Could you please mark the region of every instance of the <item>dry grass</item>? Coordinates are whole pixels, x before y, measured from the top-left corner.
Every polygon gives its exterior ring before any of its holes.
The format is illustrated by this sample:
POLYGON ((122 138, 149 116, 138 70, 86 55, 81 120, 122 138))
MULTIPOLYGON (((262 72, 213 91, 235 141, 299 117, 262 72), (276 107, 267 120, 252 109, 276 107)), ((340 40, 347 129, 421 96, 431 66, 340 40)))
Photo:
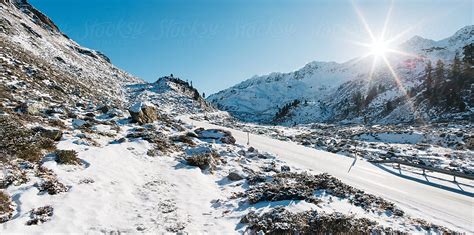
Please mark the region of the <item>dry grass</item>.
POLYGON ((13 210, 11 207, 11 201, 10 196, 5 193, 2 191, 0 191, 0 223, 3 223, 11 219, 12 214, 13 210))
POLYGON ((18 158, 28 161, 33 162, 37 162, 42 159, 45 151, 53 151, 55 148, 55 142, 42 137, 23 126, 18 119, 10 116, 6 117, 0 117, 0 136, 3 138, 0 138, 0 148, 5 155, 11 159, 18 158))

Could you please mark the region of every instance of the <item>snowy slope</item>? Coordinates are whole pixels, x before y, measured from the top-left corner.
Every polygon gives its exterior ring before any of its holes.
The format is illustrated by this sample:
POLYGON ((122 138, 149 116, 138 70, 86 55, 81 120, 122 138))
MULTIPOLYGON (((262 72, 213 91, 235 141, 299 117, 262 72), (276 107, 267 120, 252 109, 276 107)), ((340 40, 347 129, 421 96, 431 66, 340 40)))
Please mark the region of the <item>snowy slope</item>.
POLYGON ((201 113, 211 111, 215 111, 215 109, 208 104, 201 96, 199 92, 188 83, 178 78, 167 76, 165 76, 152 83, 135 84, 126 86, 125 90, 127 94, 127 99, 130 104, 141 102, 149 102, 153 104, 162 112, 174 116, 186 114, 190 114, 201 113))
MULTIPOLYGON (((302 123, 340 121, 360 122, 362 115, 353 113, 347 108, 354 93, 359 92, 365 95, 371 86, 383 86, 385 90, 374 99, 365 112, 371 122, 394 123, 413 120, 417 118, 406 104, 398 102, 405 94, 397 85, 389 69, 380 62, 376 66, 373 77, 369 81, 369 75, 373 57, 366 58, 357 58, 341 64, 336 63, 312 62, 308 64, 301 69, 290 73, 274 73, 263 76, 257 76, 210 96, 208 100, 222 110, 228 111, 238 118, 248 121, 271 122, 280 108, 297 99, 302 103, 297 107, 292 107, 284 123, 302 123), (396 106, 394 111, 388 113, 382 112, 388 100, 396 102, 396 106)), ((439 59, 443 60, 446 64, 450 64, 456 53, 462 53, 462 48, 466 45, 474 43, 474 26, 466 26, 450 37, 439 41, 430 40, 417 36, 399 45, 397 49, 412 55, 389 54, 387 57, 404 86, 404 90, 421 89, 425 66, 428 60, 434 64, 439 59)), ((429 120, 434 117, 428 115, 428 117, 422 117, 429 120)))
MULTIPOLYGON (((0 38, 2 43, 0 53, 0 57, 4 63, 13 64, 17 69, 20 65, 24 65, 23 71, 19 71, 17 75, 22 81, 25 74, 34 78, 39 76, 50 77, 46 85, 60 85, 61 80, 69 79, 74 82, 76 87, 85 87, 80 90, 81 94, 77 97, 70 96, 69 98, 79 100, 81 96, 90 95, 98 99, 108 100, 112 97, 116 99, 124 99, 122 86, 132 83, 138 83, 142 81, 115 67, 105 55, 97 51, 82 47, 62 33, 52 21, 24 0, 0 1, 0 38)), ((8 67, 4 67, 0 72, 7 72, 8 67)), ((18 71, 9 71, 13 74, 18 71)))
MULTIPOLYGON (((345 173, 349 162, 336 155, 252 135, 252 141, 258 149, 244 145, 246 134, 238 131, 196 129, 191 120, 185 119, 186 123, 170 117, 186 114, 202 114, 215 111, 190 84, 174 77, 164 77, 153 83, 146 83, 114 67, 104 55, 96 51, 81 47, 61 33, 51 20, 23 0, 0 0, 0 190, 0 234, 49 233, 168 233, 213 234, 256 233, 260 231, 251 221, 245 219, 250 215, 280 211, 282 207, 291 213, 318 212, 312 213, 313 219, 325 218, 321 226, 346 232, 375 233, 398 231, 408 233, 432 233, 473 232, 466 224, 471 218, 465 197, 404 181, 363 162, 355 166, 351 174, 345 173), (377 177, 386 177, 394 186, 403 185, 416 194, 408 195, 398 189, 377 185, 377 177), (140 125, 134 121, 126 107, 136 116, 146 116, 148 121, 140 125), (312 170, 331 172, 348 184, 326 174, 313 175, 312 170), (257 196, 267 192, 266 188, 275 190, 277 195, 267 198, 257 196), (442 203, 439 212, 427 205, 432 199, 437 203, 442 203), (305 179, 319 180, 317 185, 309 187, 305 179), (279 178, 290 176, 288 182, 278 184, 279 178), (151 103, 157 107, 147 106, 146 115, 142 108, 151 103), (427 191, 433 194, 423 199, 427 191), (347 184, 367 190, 363 191, 347 184), (450 199, 452 204, 443 203, 450 199)), ((300 74, 295 73, 298 80, 306 82, 313 74, 341 73, 349 75, 356 63, 347 62, 345 69, 334 63, 312 63, 300 74)), ((322 82, 307 83, 313 86, 307 92, 331 89, 333 80, 346 78, 334 76, 322 82)), ((285 79, 294 86, 304 88, 303 84, 286 75, 274 75, 273 80, 285 79)), ((269 229, 278 229, 299 224, 283 222, 269 229)))
MULTIPOLYGON (((473 233, 472 222, 473 218, 472 209, 472 197, 474 192, 472 187, 463 187, 461 194, 457 189, 459 185, 473 185, 471 179, 456 183, 449 181, 449 176, 436 174, 427 184, 420 183, 418 179, 424 180, 423 176, 406 171, 402 173, 405 177, 398 176, 398 171, 385 166, 378 166, 362 160, 350 158, 335 154, 306 147, 290 142, 286 142, 259 135, 251 134, 249 138, 251 146, 278 155, 283 160, 292 165, 305 169, 309 169, 318 173, 326 172, 339 178, 349 184, 369 192, 397 202, 403 209, 417 216, 421 216, 433 222, 469 233, 473 233)), ((206 128, 223 128, 232 132, 238 143, 245 144, 249 140, 246 132, 214 125, 206 122, 193 120, 195 125, 206 128)), ((192 122, 187 117, 183 117, 188 122, 192 122)))

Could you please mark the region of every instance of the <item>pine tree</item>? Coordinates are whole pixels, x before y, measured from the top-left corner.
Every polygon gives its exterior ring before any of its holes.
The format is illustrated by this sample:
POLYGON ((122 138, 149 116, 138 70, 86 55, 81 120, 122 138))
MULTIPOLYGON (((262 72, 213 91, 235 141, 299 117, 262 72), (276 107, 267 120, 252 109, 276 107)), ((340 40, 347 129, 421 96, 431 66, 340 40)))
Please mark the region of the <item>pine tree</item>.
POLYGON ((461 75, 461 61, 460 61, 458 53, 456 53, 454 58, 453 61, 452 67, 450 73, 450 79, 454 82, 455 86, 453 87, 455 92, 456 92, 462 89, 463 81, 461 75))
POLYGON ((385 108, 386 112, 391 112, 393 110, 393 106, 392 101, 388 100, 390 101, 387 101, 385 108))
POLYGON ((365 106, 368 106, 372 100, 376 97, 378 92, 377 93, 377 88, 378 87, 374 86, 373 87, 369 89, 367 96, 365 100, 365 106))
POLYGON ((352 97, 353 103, 354 101, 356 111, 359 113, 361 110, 361 108, 363 103, 363 99, 362 95, 360 91, 356 91, 353 95, 352 97))
POLYGON ((463 47, 463 54, 464 56, 463 61, 468 64, 472 66, 474 66, 474 43, 472 43, 463 47))
POLYGON ((445 73, 444 64, 441 60, 438 60, 436 64, 435 74, 434 81, 433 97, 434 97, 436 101, 437 95, 441 93, 441 85, 445 77, 445 73))
POLYGON ((432 70, 432 66, 431 61, 428 61, 425 71, 426 75, 426 95, 429 97, 431 97, 433 93, 433 85, 432 70))
POLYGON ((206 96, 204 92, 202 94, 203 99, 204 98, 206 97, 206 96))
POLYGON ((465 84, 470 84, 474 83, 474 43, 472 44, 466 45, 463 49, 462 71, 461 74, 463 81, 464 79, 465 84))

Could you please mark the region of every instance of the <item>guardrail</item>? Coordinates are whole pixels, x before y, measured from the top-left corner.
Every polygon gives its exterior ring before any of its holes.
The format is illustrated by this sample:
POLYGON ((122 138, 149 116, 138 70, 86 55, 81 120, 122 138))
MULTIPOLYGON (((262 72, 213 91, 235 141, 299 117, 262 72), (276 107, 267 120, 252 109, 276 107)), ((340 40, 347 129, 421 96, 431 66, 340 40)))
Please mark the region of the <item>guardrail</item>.
POLYGON ((404 165, 408 166, 422 169, 425 176, 425 171, 427 170, 431 171, 445 174, 450 175, 454 177, 454 181, 456 181, 456 177, 459 177, 471 180, 474 180, 474 175, 470 174, 460 173, 462 172, 456 172, 444 169, 437 168, 423 165, 397 160, 372 160, 371 163, 388 164, 392 164, 394 163, 399 165, 404 165))

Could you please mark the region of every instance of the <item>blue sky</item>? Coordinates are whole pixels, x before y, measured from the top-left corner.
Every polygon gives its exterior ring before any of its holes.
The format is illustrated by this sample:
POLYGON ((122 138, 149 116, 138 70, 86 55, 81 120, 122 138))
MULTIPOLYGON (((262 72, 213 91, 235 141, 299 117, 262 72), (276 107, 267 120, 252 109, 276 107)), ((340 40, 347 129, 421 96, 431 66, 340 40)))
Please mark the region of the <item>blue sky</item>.
MULTIPOLYGON (((353 44, 348 41, 371 41, 349 0, 239 0, 66 0, 29 0, 33 5, 48 15, 70 37, 84 46, 102 51, 110 57, 115 65, 131 73, 148 81, 154 81, 161 76, 168 75, 172 73, 184 79, 192 80, 195 87, 209 94, 229 87, 254 75, 261 75, 273 72, 287 72, 295 70, 314 60, 343 62, 365 53, 367 49, 353 44)), ((474 8, 472 0, 399 0, 394 2, 391 20, 388 25, 388 35, 394 35, 410 27, 415 26, 400 42, 416 35, 437 40, 450 36, 463 26, 472 25, 474 8)), ((382 29, 384 20, 390 5, 390 1, 378 0, 360 0, 355 2, 362 12, 373 30, 377 33, 382 29)))

